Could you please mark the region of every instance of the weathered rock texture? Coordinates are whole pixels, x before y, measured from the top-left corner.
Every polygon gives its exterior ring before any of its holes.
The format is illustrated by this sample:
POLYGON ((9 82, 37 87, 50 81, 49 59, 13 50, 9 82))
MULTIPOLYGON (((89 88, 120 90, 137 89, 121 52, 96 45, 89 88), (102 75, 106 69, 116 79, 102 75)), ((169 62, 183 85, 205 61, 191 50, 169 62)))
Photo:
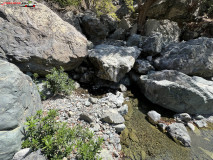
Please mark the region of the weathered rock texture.
POLYGON ((141 88, 142 92, 150 101, 163 107, 172 110, 176 112, 182 113, 184 112, 192 114, 209 114, 213 113, 213 81, 208 81, 202 78, 198 77, 190 77, 180 72, 172 70, 163 70, 165 71, 160 71, 148 74, 149 75, 143 75, 138 79, 138 83, 141 88))
POLYGON ((27 71, 36 72, 40 74, 46 74, 53 67, 63 66, 66 70, 70 70, 78 66, 82 61, 87 54, 87 39, 71 25, 69 23, 65 22, 56 14, 44 5, 39 3, 36 8, 12 7, 6 7, 4 6, 0 7, 0 28, 1 32, 0 37, 0 58, 3 58, 11 62, 16 64, 22 71, 27 71))
POLYGON ((201 37, 199 38, 194 40, 186 41, 188 42, 183 42, 166 47, 165 52, 162 52, 163 56, 155 60, 155 66, 156 68, 161 70, 166 69, 177 70, 184 73, 188 75, 195 75, 203 77, 212 77, 213 75, 213 38, 209 38, 201 37))
POLYGON ((121 80, 125 75, 126 73, 130 71, 140 53, 140 50, 136 47, 120 47, 109 45, 97 45, 94 50, 89 51, 89 58, 92 63, 97 67, 99 71, 97 75, 99 77, 106 80, 117 82, 121 80))
POLYGON ((167 130, 169 134, 173 139, 176 143, 180 143, 184 146, 186 147, 190 147, 191 145, 191 139, 185 126, 183 125, 185 124, 179 123, 174 123, 170 124, 167 128, 167 130))
POLYGON ((14 153, 18 151, 21 147, 22 131, 23 124, 25 121, 26 117, 30 116, 36 113, 37 109, 41 109, 41 103, 40 96, 38 92, 36 87, 29 76, 25 75, 14 65, 5 61, 0 60, 0 98, 1 96, 0 105, 0 159, 5 160, 11 160, 14 153))
POLYGON ((155 33, 159 33, 162 34, 162 39, 164 43, 174 42, 178 42, 179 40, 180 33, 181 31, 177 23, 169 20, 160 20, 150 19, 146 21, 144 28, 144 32, 145 36, 151 36, 155 34, 155 33))

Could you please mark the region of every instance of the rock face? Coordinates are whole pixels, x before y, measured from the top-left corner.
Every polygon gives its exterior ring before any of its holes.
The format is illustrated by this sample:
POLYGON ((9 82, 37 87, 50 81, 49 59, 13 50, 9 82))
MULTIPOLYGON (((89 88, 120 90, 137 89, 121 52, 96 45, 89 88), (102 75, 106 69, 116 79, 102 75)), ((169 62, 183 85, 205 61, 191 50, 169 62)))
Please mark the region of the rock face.
POLYGON ((188 147, 192 146, 191 145, 191 139, 185 126, 183 125, 185 124, 179 123, 174 123, 170 124, 167 128, 167 130, 169 134, 173 139, 174 141, 178 143, 180 142, 183 146, 188 147))
POLYGON ((142 59, 138 60, 140 59, 136 60, 136 61, 134 65, 134 69, 137 73, 142 74, 147 74, 149 71, 154 70, 155 70, 153 66, 149 63, 149 61, 142 59))
POLYGON ((156 0, 156 2, 149 8, 146 16, 153 19, 167 19, 177 21, 182 21, 182 20, 186 21, 190 21, 194 16, 194 12, 196 11, 198 5, 199 0, 192 0, 194 1, 188 0, 156 0))
POLYGON ((78 66, 82 61, 87 54, 87 48, 88 42, 86 38, 71 25, 69 23, 65 22, 56 14, 44 5, 39 3, 35 9, 20 7, 0 7, 0 28, 1 32, 0 37, 0 58, 5 59, 14 63, 23 71, 28 71, 35 72, 39 74, 46 74, 51 68, 61 66, 66 70, 70 70, 78 66))
POLYGON ((41 103, 40 96, 38 92, 36 87, 29 76, 25 75, 14 65, 5 61, 0 60, 0 97, 2 97, 0 104, 0 159, 8 160, 12 159, 14 153, 18 151, 21 147, 21 140, 23 136, 21 131, 26 118, 27 117, 35 114, 38 109, 41 109, 41 103))
POLYGON ((167 20, 161 20, 149 19, 145 24, 144 28, 144 32, 145 36, 150 36, 156 33, 160 33, 162 34, 163 42, 167 43, 170 42, 178 42, 179 40, 180 33, 181 31, 176 22, 174 22, 167 20))
POLYGON ((105 25, 100 21, 101 20, 94 15, 92 14, 85 14, 82 18, 82 25, 81 23, 83 30, 87 36, 89 40, 96 42, 100 41, 105 39, 109 32, 109 30, 106 25, 105 25))
POLYGON ((89 58, 90 60, 96 67, 99 70, 97 75, 99 78, 111 81, 117 82, 121 80, 125 75, 126 73, 130 71, 140 53, 140 50, 136 47, 120 47, 109 45, 99 45, 95 47, 95 49, 89 51, 89 58))
POLYGON ((212 77, 213 75, 213 38, 208 38, 202 37, 197 39, 179 43, 168 46, 165 50, 162 57, 156 59, 155 62, 155 66, 156 68, 161 70, 166 69, 177 70, 186 74, 191 75, 195 75, 203 77, 212 77))
MULTIPOLYGON (((191 114, 209 114, 213 113, 213 82, 204 79, 199 77, 190 77, 180 72, 175 71, 171 70, 163 70, 165 71, 160 71, 148 74, 149 75, 143 75, 138 79, 138 83, 141 88, 142 92, 150 101, 163 107, 177 112, 181 113, 185 112, 191 114)), ((132 77, 136 80, 138 78, 132 77)))

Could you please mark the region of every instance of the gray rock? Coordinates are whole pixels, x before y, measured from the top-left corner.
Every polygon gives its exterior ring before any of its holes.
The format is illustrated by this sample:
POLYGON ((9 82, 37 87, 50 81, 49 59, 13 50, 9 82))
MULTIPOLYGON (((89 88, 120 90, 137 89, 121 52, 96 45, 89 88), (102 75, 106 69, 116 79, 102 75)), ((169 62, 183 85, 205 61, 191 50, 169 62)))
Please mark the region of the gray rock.
POLYGON ((119 107, 120 106, 124 103, 124 96, 122 92, 117 91, 116 94, 117 95, 110 93, 109 94, 108 92, 107 97, 103 98, 104 101, 105 99, 109 101, 110 102, 114 103, 115 104, 119 107))
POLYGON ((193 131, 195 131, 195 127, 193 123, 189 123, 188 121, 187 126, 193 131))
POLYGON ((84 113, 80 114, 80 115, 79 119, 82 120, 83 120, 87 122, 92 123, 93 122, 93 118, 88 114, 87 113, 84 113))
POLYGON ((137 81, 142 93, 152 102, 161 106, 179 113, 200 114, 209 114, 213 113, 213 83, 204 79, 202 84, 200 81, 198 83, 195 79, 184 74, 173 70, 165 70, 151 73, 147 75, 143 75, 138 79, 136 75, 132 76, 136 82, 137 81), (212 85, 209 85, 210 82, 212 85))
POLYGON ((142 50, 142 54, 145 56, 153 56, 161 53, 164 47, 164 46, 168 45, 163 41, 163 35, 160 33, 156 33, 148 37, 144 36, 143 35, 142 40, 140 44, 139 45, 139 46, 142 50))
POLYGON ((167 130, 169 134, 173 139, 176 143, 180 143, 184 146, 186 147, 190 147, 191 145, 191 139, 185 126, 183 125, 185 124, 179 123, 173 123, 169 125, 168 124, 167 130))
POLYGON ((13 160, 21 160, 25 158, 23 157, 26 157, 31 151, 31 149, 29 148, 26 148, 22 149, 19 151, 14 155, 13 160))
POLYGON ((157 112, 153 110, 151 111, 150 111, 147 113, 149 121, 153 124, 155 125, 158 124, 158 123, 161 118, 161 114, 157 113, 157 112))
POLYGON ((159 129, 163 132, 166 132, 167 125, 164 123, 158 123, 158 125, 159 129))
POLYGON ((146 17, 148 17, 154 19, 167 19, 179 22, 183 22, 191 21, 194 16, 194 14, 199 5, 199 0, 193 0, 193 2, 189 0, 157 0, 159 1, 155 1, 147 10, 146 17), (190 7, 190 11, 189 9, 190 7))
POLYGON ((82 30, 80 25, 81 19, 80 20, 81 16, 79 15, 74 15, 72 11, 68 11, 67 13, 63 14, 63 15, 62 19, 67 22, 74 26, 78 31, 82 33, 82 30))
POLYGON ((126 104, 124 105, 118 109, 118 111, 122 116, 128 113, 128 105, 126 104))
POLYGON ((63 20, 55 13, 50 9, 41 3, 37 3, 37 9, 33 10, 23 10, 23 8, 18 6, 10 8, 11 7, 1 7, 0 11, 4 18, 0 17, 0 28, 1 32, 0 37, 0 57, 2 57, 6 60, 16 64, 24 73, 28 71, 42 75, 49 73, 52 68, 62 66, 66 70, 71 70, 75 68, 80 65, 83 60, 88 54, 87 49, 88 42, 86 38, 71 25, 63 20))
POLYGON ((200 115, 195 115, 194 119, 197 120, 201 120, 205 118, 204 116, 200 115))
POLYGON ((40 150, 38 150, 36 151, 31 153, 26 157, 22 160, 47 160, 45 156, 42 154, 40 150))
POLYGON ((163 56, 156 59, 155 62, 155 67, 160 70, 166 69, 173 70, 173 69, 184 73, 188 75, 195 75, 203 77, 212 77, 213 75, 213 60, 212 62, 213 54, 213 38, 208 38, 203 37, 196 39, 167 46, 162 54, 163 54, 163 56))
POLYGON ((149 61, 141 59, 139 60, 140 59, 136 60, 136 61, 133 68, 137 73, 142 74, 147 74, 149 71, 154 70, 155 70, 153 66, 149 63, 149 61))
POLYGON ((169 20, 162 20, 148 19, 145 24, 144 29, 145 36, 151 36, 155 34, 155 33, 159 33, 162 34, 162 41, 165 43, 178 42, 181 31, 176 22, 173 22, 169 20))
POLYGON ((208 127, 206 126, 208 126, 206 120, 195 120, 194 122, 198 128, 208 127))
POLYGON ((89 51, 89 58, 99 71, 97 76, 100 78, 111 81, 117 82, 121 80, 125 75, 125 74, 129 72, 133 66, 136 60, 140 53, 140 50, 136 47, 120 47, 109 45, 99 45, 95 47, 95 49, 89 51))
POLYGON ((109 32, 109 29, 100 21, 101 20, 94 15, 96 14, 89 13, 85 14, 82 18, 82 21, 81 25, 83 29, 89 40, 93 41, 93 42, 97 43, 105 39, 109 32))
POLYGON ((124 18, 123 17, 118 25, 118 28, 122 28, 122 29, 126 30, 130 29, 131 26, 129 21, 126 19, 124 18))
POLYGON ((93 128, 94 132, 96 132, 100 130, 100 125, 96 123, 94 125, 93 123, 93 128))
POLYGON ((116 128, 115 129, 117 133, 121 133, 126 127, 125 124, 119 124, 112 127, 116 128))
POLYGON ((190 121, 191 120, 191 116, 187 113, 179 113, 181 114, 176 114, 175 113, 174 118, 177 122, 182 122, 180 121, 185 122, 186 122, 186 123, 190 121))
POLYGON ((102 115, 102 116, 101 120, 107 123, 114 124, 120 124, 125 122, 124 118, 118 113, 109 111, 108 111, 106 112, 102 115))
POLYGON ((20 150, 21 146, 21 140, 23 137, 22 133, 23 125, 26 119, 26 117, 34 115, 36 111, 42 108, 40 96, 35 85, 30 77, 24 74, 14 65, 5 61, 0 60, 0 97, 3 97, 0 102, 0 159, 5 160, 11 160, 13 156, 16 152, 20 150))
POLYGON ((130 31, 130 35, 136 34, 138 29, 138 24, 137 23, 133 25, 130 31))
POLYGON ((87 107, 88 107, 92 104, 88 101, 89 100, 85 101, 84 105, 87 107))
POLYGON ((139 47, 142 41, 142 36, 137 34, 134 34, 130 36, 127 41, 127 46, 135 46, 139 47))
POLYGON ((80 84, 77 82, 74 83, 75 89, 76 89, 80 88, 80 84))
POLYGON ((114 33, 110 35, 109 39, 110 38, 116 40, 125 40, 126 30, 121 28, 117 28, 119 29, 116 29, 114 33))
POLYGON ((122 84, 120 84, 119 87, 122 92, 126 92, 127 90, 126 86, 122 84))
POLYGON ((91 102, 93 104, 97 104, 98 103, 98 99, 96 98, 91 97, 89 98, 89 102, 91 102))
POLYGON ((113 158, 110 152, 108 152, 110 151, 106 149, 102 149, 100 154, 100 158, 101 156, 103 160, 113 160, 113 158))

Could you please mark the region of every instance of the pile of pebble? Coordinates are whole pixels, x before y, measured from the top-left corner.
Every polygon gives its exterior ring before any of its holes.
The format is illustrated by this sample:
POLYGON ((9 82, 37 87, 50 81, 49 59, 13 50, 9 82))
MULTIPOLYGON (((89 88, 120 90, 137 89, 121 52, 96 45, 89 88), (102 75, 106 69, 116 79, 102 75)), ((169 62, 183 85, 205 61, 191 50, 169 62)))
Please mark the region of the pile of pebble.
POLYGON ((44 111, 47 111, 51 109, 57 109, 59 113, 58 121, 67 122, 71 126, 78 124, 84 127, 88 127, 94 134, 96 136, 102 137, 104 140, 103 150, 101 151, 100 156, 104 159, 113 159, 117 160, 120 159, 120 153, 121 149, 120 138, 119 134, 125 127, 125 121, 123 117, 128 111, 128 106, 124 103, 129 97, 124 98, 124 96, 122 92, 117 91, 116 94, 110 93, 106 94, 100 98, 96 98, 92 97, 88 94, 80 94, 74 91, 69 97, 57 98, 53 98, 43 101, 44 111))

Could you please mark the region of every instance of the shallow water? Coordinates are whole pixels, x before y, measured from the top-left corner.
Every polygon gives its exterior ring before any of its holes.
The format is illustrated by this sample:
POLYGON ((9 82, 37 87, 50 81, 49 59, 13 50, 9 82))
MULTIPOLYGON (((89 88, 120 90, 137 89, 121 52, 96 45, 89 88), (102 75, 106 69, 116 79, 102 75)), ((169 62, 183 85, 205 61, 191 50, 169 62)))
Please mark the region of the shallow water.
POLYGON ((122 150, 124 155, 124 159, 141 160, 141 159, 152 160, 213 160, 213 126, 211 123, 209 128, 205 129, 198 130, 198 128, 194 134, 192 131, 188 130, 192 140, 192 147, 187 148, 175 143, 166 133, 163 133, 154 126, 149 123, 146 118, 147 112, 151 110, 155 110, 161 114, 164 120, 169 122, 174 120, 172 118, 175 113, 168 110, 162 108, 149 102, 148 100, 138 93, 134 93, 135 96, 129 92, 128 95, 130 97, 130 101, 126 102, 129 107, 129 112, 125 117, 126 121, 125 123, 127 127, 122 133, 121 136, 122 150))

